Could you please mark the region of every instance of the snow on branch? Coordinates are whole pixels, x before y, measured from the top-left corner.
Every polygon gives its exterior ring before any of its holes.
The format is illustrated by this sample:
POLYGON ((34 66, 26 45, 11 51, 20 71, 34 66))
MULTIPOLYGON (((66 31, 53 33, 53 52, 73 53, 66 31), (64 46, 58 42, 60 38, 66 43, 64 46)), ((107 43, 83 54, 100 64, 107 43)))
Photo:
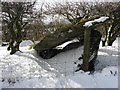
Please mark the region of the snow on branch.
POLYGON ((99 18, 91 21, 86 22, 83 26, 88 27, 93 26, 93 24, 103 22, 107 20, 108 19, 110 18, 108 17, 103 16, 99 18))

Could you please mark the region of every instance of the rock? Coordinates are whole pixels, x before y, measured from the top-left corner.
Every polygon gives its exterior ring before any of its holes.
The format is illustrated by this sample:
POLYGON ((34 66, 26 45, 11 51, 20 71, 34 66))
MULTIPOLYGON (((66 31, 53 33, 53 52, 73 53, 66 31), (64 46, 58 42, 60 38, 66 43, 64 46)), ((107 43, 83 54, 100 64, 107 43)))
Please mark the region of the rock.
MULTIPOLYGON (((42 45, 42 46, 38 46, 41 48, 43 45, 44 49, 43 47, 43 49, 38 50, 40 49, 37 50, 36 50, 43 59, 49 59, 53 57, 59 53, 63 52, 77 48, 81 46, 83 46, 84 42, 83 38, 82 40, 81 38, 79 42, 78 41, 70 43, 67 45, 62 49, 59 49, 61 50, 54 48, 56 47, 51 47, 51 46, 55 44, 52 44, 49 40, 50 43, 48 43, 47 41, 47 46, 45 46, 45 48, 44 45, 45 42, 40 44, 42 45), (50 46, 48 45, 50 44, 50 46)), ((94 53, 98 53, 97 52, 99 48, 100 38, 101 40, 101 35, 98 31, 94 30, 92 30, 91 33, 91 56, 95 50, 96 52, 94 53)), ((98 56, 94 56, 94 60, 96 57, 98 56)), ((96 55, 98 54, 94 54, 96 55)))
POLYGON ((55 49, 48 49, 46 50, 45 50, 41 52, 39 52, 39 55, 44 59, 49 59, 53 57, 59 53, 59 50, 55 49))

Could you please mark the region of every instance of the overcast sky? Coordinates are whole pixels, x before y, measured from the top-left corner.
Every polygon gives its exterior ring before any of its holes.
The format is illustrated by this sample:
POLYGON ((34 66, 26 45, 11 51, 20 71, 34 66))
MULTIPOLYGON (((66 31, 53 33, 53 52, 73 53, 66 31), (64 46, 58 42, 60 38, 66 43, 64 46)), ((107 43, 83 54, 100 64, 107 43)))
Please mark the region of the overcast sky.
POLYGON ((94 1, 101 2, 116 2, 120 1, 120 0, 37 0, 39 2, 47 2, 51 3, 58 2, 80 2, 81 1, 81 2, 85 1, 86 3, 86 1, 91 2, 96 2, 94 1))
MULTIPOLYGON (((36 0, 39 2, 46 2, 50 3, 59 2, 80 2, 81 1, 82 2, 84 1, 87 2, 85 1, 90 2, 95 2, 93 1, 100 2, 116 2, 120 1, 120 0, 36 0)), ((17 2, 27 2, 30 1, 28 2, 32 1, 36 1, 34 0, 1 0, 1 1, 14 2, 12 1, 17 2)))

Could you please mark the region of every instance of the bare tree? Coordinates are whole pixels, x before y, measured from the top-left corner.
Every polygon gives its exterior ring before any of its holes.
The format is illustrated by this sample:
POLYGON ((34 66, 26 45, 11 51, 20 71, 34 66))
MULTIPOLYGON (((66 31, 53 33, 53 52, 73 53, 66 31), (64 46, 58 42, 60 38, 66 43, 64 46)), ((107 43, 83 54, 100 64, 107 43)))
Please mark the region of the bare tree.
POLYGON ((113 43, 116 39, 117 35, 119 35, 120 33, 120 15, 119 17, 120 13, 120 3, 119 1, 117 8, 114 9, 116 10, 113 10, 111 14, 113 15, 111 23, 111 25, 108 35, 108 41, 107 42, 109 46, 112 46, 113 43))
POLYGON ((79 21, 84 18, 84 19, 89 17, 90 15, 90 8, 92 8, 92 4, 87 2, 67 2, 63 4, 61 3, 55 3, 55 4, 51 6, 47 4, 46 7, 48 11, 46 13, 50 15, 51 13, 54 17, 54 15, 59 15, 63 17, 69 21, 70 22, 74 24, 78 22, 79 21))
POLYGON ((45 31, 44 20, 45 16, 43 12, 44 9, 43 8, 44 3, 40 4, 39 5, 39 6, 34 12, 32 16, 34 18, 31 18, 31 19, 28 26, 25 28, 25 30, 28 35, 26 37, 31 40, 33 41, 36 40, 40 40, 42 38, 45 31), (32 35, 29 35, 30 34, 32 35))
POLYGON ((17 51, 19 51, 19 46, 22 41, 23 37, 22 36, 22 30, 28 25, 30 17, 31 18, 32 18, 33 8, 35 4, 35 2, 2 2, 2 22, 4 22, 6 24, 10 34, 10 40, 8 50, 12 49, 11 50, 11 53, 9 54, 13 54, 17 51))
POLYGON ((120 25, 118 13, 119 13, 120 2, 105 2, 97 3, 96 1, 94 8, 95 8, 92 13, 95 15, 98 14, 96 15, 103 16, 108 16, 111 20, 111 21, 103 26, 105 27, 101 29, 101 30, 103 34, 104 39, 103 41, 103 45, 104 47, 106 42, 109 46, 111 46, 113 42, 114 42, 116 38, 119 33, 118 26, 120 25))
MULTIPOLYGON (((107 16, 111 18, 111 21, 108 23, 103 25, 99 31, 102 33, 104 38, 105 38, 103 42, 103 46, 106 44, 104 43, 108 43, 108 45, 112 45, 112 44, 116 38, 116 37, 119 33, 119 30, 115 29, 118 28, 119 24, 118 20, 114 17, 116 17, 114 12, 115 12, 116 9, 118 9, 120 2, 66 2, 64 3, 55 3, 55 4, 50 6, 48 3, 46 6, 47 10, 46 14, 51 15, 53 16, 58 15, 63 17, 71 23, 74 24, 78 22, 81 22, 88 18, 96 16, 107 16), (110 28, 111 27, 113 28, 110 28)), ((117 12, 119 12, 118 10, 117 12)))

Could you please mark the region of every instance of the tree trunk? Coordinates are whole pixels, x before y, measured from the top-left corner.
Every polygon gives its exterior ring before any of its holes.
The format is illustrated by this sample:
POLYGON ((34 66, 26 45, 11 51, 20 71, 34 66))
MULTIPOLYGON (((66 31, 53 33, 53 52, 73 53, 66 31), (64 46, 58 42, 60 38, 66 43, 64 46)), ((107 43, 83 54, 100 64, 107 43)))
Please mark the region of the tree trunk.
POLYGON ((14 21, 12 21, 8 26, 10 34, 10 38, 11 40, 7 49, 7 50, 11 50, 10 54, 14 54, 16 51, 14 44, 15 43, 16 35, 14 29, 13 25, 14 27, 14 21))
POLYGON ((102 47, 104 47, 106 43, 107 39, 107 37, 103 38, 102 39, 102 47))
POLYGON ((104 47, 107 41, 108 31, 108 25, 106 24, 104 25, 105 31, 105 37, 103 41, 102 39, 102 47, 104 47))
POLYGON ((15 46, 16 51, 19 51, 19 47, 20 43, 17 42, 15 46))
POLYGON ((10 36, 11 40, 7 49, 7 50, 11 50, 10 54, 13 54, 17 51, 19 51, 19 46, 22 41, 22 39, 21 30, 22 30, 19 24, 18 23, 18 22, 15 23, 15 21, 13 22, 11 22, 8 27, 9 27, 11 38, 10 36), (14 30, 14 26, 13 28, 14 24, 16 25, 17 32, 15 31, 14 30))
POLYGON ((91 30, 85 29, 84 34, 84 50, 83 59, 83 63, 81 69, 85 71, 88 71, 89 67, 89 63, 90 55, 90 38, 91 30))
POLYGON ((9 44, 9 45, 8 49, 12 49, 11 50, 10 54, 14 54, 16 51, 14 44, 14 43, 13 39, 9 44))
POLYGON ((102 41, 102 47, 104 47, 106 42, 107 41, 102 41))
POLYGON ((108 42, 108 46, 112 46, 113 43, 116 39, 116 37, 109 37, 108 42))
POLYGON ((108 43, 108 46, 112 46, 113 42, 114 41, 112 41, 108 43))

